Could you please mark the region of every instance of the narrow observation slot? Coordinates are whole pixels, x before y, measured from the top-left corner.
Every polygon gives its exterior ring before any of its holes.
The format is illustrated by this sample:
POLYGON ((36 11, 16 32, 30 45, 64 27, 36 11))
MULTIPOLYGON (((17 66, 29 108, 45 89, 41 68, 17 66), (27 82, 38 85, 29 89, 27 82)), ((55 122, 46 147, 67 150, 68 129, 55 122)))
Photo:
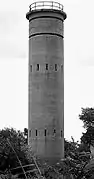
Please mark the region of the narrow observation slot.
POLYGON ((63 73, 63 65, 61 65, 61 70, 63 73))
POLYGON ((63 137, 63 133, 61 129, 61 137, 63 137))
POLYGON ((57 71, 57 64, 55 64, 55 71, 57 71))
POLYGON ((46 64, 46 70, 48 70, 48 64, 46 64))
POLYGON ((29 130, 29 137, 31 137, 31 130, 29 130))
POLYGON ((44 132, 44 136, 48 135, 47 134, 47 130, 45 128, 44 132))
POLYGON ((37 64, 37 66, 36 70, 39 71, 39 64, 37 64))
POLYGON ((36 137, 38 135, 37 128, 36 130, 36 137))
POLYGON ((55 128, 53 132, 55 136, 56 133, 56 129, 55 128))
POLYGON ((30 70, 32 73, 32 65, 30 65, 30 70))

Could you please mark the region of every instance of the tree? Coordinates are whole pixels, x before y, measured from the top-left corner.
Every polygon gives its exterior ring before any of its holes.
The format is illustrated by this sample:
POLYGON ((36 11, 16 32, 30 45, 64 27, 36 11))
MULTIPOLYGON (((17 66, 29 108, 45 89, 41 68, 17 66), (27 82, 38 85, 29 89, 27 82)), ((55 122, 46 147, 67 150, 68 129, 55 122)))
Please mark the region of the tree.
POLYGON ((94 127, 90 126, 91 127, 88 127, 85 133, 84 132, 81 138, 81 142, 86 146, 87 146, 87 147, 89 151, 90 145, 92 145, 94 142, 94 127))
POLYGON ((14 168, 20 165, 18 160, 17 157, 17 155, 19 159, 23 165, 27 163, 29 163, 29 162, 23 149, 26 145, 26 141, 24 136, 22 132, 14 130, 13 128, 9 129, 10 128, 7 128, 0 130, 0 170, 11 169, 9 168, 14 168), (14 152, 13 150, 14 148, 14 152))
POLYGON ((82 112, 79 116, 79 119, 83 121, 84 125, 84 128, 87 129, 92 126, 93 128, 94 126, 94 108, 82 108, 82 112))
POLYGON ((79 119, 83 121, 84 126, 83 126, 86 130, 86 132, 84 132, 81 138, 81 142, 84 146, 85 145, 86 150, 90 151, 89 150, 90 146, 92 143, 94 139, 94 108, 82 108, 82 112, 79 116, 79 119))
MULTIPOLYGON (((79 115, 79 119, 82 120, 84 125, 83 126, 86 130, 86 132, 82 133, 81 139, 81 143, 79 147, 79 152, 90 153, 90 145, 94 146, 94 108, 82 108, 82 113, 79 115)), ((83 172, 84 170, 84 176, 87 178, 91 178, 93 177, 94 179, 94 161, 93 161, 94 159, 91 159, 90 161, 90 154, 85 156, 88 158, 86 158, 87 165, 85 166, 83 172), (92 175, 92 177, 89 176, 92 175)), ((85 159, 85 158, 84 156, 84 161, 85 159)))
POLYGON ((78 142, 79 141, 75 142, 73 137, 71 137, 72 141, 67 141, 69 140, 64 139, 64 146, 65 158, 72 155, 74 152, 74 156, 76 154, 77 150, 77 149, 79 146, 78 142))

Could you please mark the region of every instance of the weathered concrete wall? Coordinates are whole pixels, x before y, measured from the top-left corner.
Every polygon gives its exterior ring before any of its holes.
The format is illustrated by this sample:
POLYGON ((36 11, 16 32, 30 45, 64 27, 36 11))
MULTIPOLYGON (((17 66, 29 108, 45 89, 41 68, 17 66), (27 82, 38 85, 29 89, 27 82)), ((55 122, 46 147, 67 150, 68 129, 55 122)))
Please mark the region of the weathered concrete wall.
POLYGON ((35 153, 42 158, 51 163, 56 163, 59 159, 64 157, 64 55, 63 32, 63 15, 57 12, 53 13, 49 11, 45 12, 40 11, 38 14, 36 11, 29 15, 29 126, 28 124, 29 130, 29 144, 32 145, 32 148, 35 153))

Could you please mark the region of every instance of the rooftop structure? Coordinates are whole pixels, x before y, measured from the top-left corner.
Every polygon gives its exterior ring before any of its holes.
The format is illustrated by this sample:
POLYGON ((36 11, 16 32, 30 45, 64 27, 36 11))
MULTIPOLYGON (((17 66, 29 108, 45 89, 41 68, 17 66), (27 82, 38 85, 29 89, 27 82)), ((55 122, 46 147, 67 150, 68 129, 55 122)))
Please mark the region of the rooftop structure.
POLYGON ((55 12, 58 11, 60 13, 62 13, 64 17, 64 21, 65 20, 67 16, 65 12, 63 10, 63 5, 57 2, 51 1, 40 1, 32 3, 29 7, 29 11, 26 15, 26 18, 29 19, 30 12, 31 13, 35 11, 37 11, 37 12, 41 10, 42 11, 46 11, 44 10, 49 11, 55 12))

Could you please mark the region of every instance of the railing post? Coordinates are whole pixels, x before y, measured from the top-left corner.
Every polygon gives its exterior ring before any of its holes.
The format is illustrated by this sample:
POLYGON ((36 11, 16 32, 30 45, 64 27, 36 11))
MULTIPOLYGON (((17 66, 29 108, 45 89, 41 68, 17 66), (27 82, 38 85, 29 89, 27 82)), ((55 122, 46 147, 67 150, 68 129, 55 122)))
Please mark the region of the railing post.
POLYGON ((35 3, 35 11, 36 9, 36 1, 35 3))
POLYGON ((53 0, 52 2, 52 10, 53 8, 53 0))
POLYGON ((31 4, 29 7, 29 11, 31 11, 31 4))
POLYGON ((59 4, 59 10, 60 8, 60 2, 59 4))
POLYGON ((43 8, 44 6, 44 0, 43 2, 43 8))

